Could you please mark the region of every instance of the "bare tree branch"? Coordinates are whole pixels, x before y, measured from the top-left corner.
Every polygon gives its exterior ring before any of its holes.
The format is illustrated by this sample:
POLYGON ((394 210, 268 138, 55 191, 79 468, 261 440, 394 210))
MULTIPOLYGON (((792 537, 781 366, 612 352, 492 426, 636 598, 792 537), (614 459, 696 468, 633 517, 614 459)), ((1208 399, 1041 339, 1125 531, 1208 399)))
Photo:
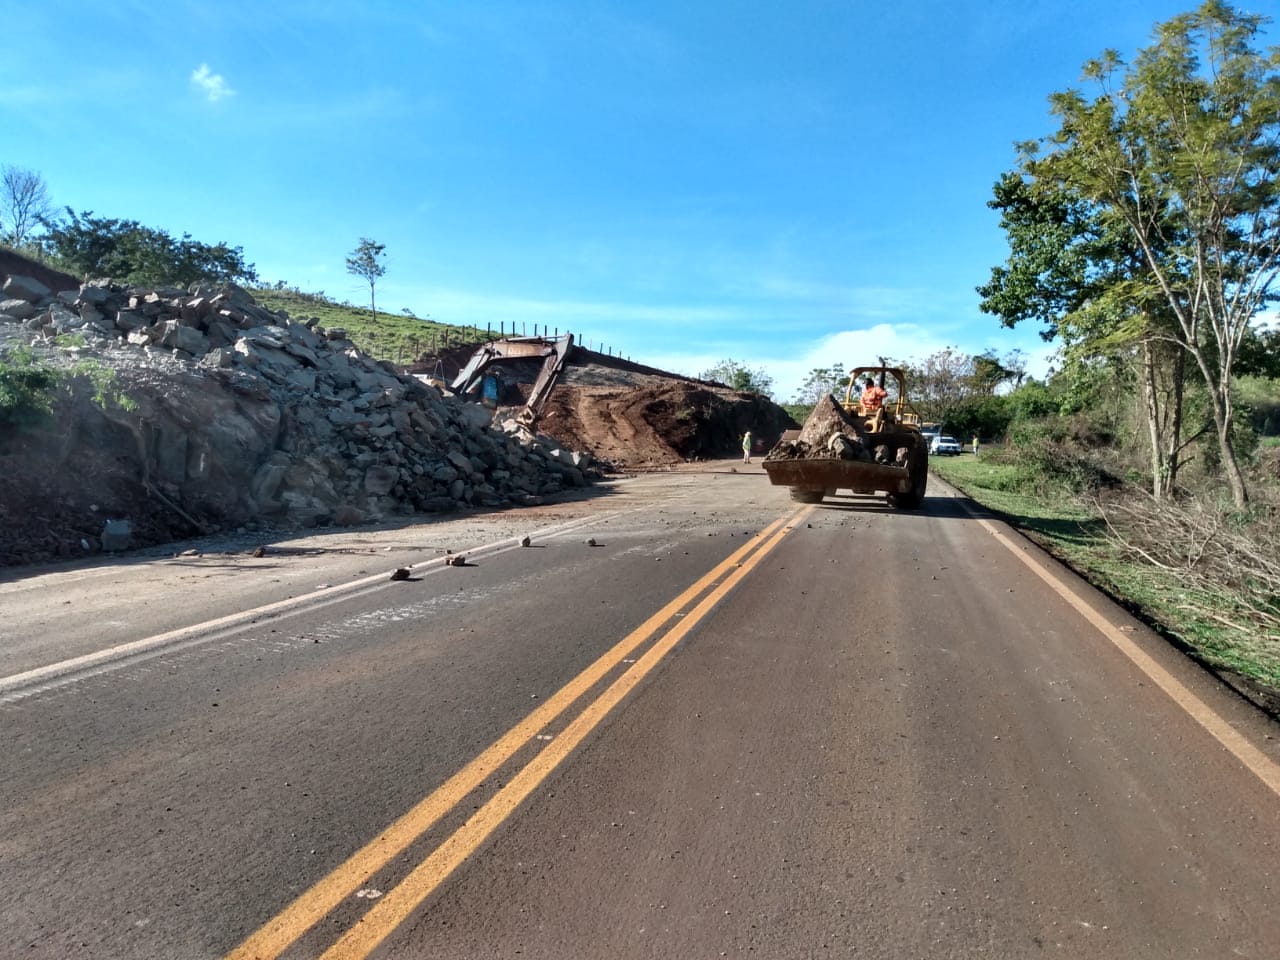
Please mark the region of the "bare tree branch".
POLYGON ((46 185, 40 174, 34 171, 6 164, 0 171, 0 213, 10 226, 5 235, 5 239, 16 247, 21 247, 27 243, 35 229, 55 211, 46 185))

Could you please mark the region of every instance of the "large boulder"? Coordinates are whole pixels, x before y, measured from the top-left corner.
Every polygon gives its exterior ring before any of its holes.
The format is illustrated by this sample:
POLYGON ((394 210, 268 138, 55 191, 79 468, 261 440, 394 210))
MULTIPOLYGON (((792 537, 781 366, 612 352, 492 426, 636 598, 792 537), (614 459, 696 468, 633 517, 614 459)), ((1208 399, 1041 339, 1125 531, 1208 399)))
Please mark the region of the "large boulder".
POLYGON ((30 277, 17 275, 9 275, 0 289, 6 298, 23 300, 33 303, 38 303, 42 300, 51 296, 52 292, 49 287, 30 277))

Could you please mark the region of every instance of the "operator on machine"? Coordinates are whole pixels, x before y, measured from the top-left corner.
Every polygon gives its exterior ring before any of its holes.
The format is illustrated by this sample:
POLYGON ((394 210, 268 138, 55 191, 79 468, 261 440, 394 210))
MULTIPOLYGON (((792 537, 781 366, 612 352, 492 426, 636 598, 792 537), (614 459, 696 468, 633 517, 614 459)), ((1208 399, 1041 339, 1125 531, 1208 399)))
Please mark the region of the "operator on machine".
POLYGON ((883 426, 885 413, 883 404, 889 393, 881 386, 876 385, 873 379, 868 376, 864 381, 864 388, 860 397, 860 401, 863 413, 871 418, 868 424, 869 429, 873 432, 879 432, 883 426))

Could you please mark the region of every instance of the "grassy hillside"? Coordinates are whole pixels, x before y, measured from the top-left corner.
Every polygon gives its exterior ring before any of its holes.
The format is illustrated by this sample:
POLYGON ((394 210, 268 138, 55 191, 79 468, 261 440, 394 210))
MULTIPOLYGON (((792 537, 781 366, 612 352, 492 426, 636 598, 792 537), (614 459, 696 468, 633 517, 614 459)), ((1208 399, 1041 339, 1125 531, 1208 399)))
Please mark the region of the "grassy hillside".
POLYGON ((337 303, 321 296, 290 289, 251 288, 250 292, 258 302, 269 309, 286 311, 292 319, 301 321, 311 317, 317 317, 324 328, 344 328, 349 338, 363 351, 379 359, 385 359, 397 364, 409 365, 418 357, 459 345, 484 342, 499 336, 498 330, 450 325, 405 314, 378 313, 375 324, 369 309, 337 303))

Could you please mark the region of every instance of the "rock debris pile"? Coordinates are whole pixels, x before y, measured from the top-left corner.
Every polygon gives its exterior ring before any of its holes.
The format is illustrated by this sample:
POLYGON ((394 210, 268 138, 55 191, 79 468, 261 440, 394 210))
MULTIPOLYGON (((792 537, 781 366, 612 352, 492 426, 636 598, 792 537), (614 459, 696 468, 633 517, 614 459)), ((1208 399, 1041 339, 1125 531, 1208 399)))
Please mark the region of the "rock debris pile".
POLYGON ((39 361, 66 369, 72 389, 56 403, 50 422, 0 435, 0 466, 7 480, 0 497, 0 563, 13 563, 225 530, 257 522, 294 526, 361 523, 401 514, 536 503, 544 496, 591 480, 590 458, 509 422, 494 430, 483 407, 457 400, 358 351, 339 329, 323 329, 314 318, 301 322, 264 308, 237 286, 145 289, 96 280, 60 293, 29 277, 10 275, 0 294, 0 350, 28 343, 39 361))

